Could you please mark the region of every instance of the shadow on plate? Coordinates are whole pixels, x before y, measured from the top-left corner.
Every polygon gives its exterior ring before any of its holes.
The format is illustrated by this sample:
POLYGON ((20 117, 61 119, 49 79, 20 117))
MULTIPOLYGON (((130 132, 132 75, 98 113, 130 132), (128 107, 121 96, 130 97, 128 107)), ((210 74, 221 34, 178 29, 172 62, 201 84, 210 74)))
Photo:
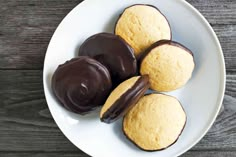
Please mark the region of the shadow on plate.
POLYGON ((122 11, 123 10, 119 11, 112 15, 108 21, 105 25, 104 29, 102 29, 106 32, 111 33, 115 33, 115 26, 117 22, 117 21, 119 18, 122 12, 122 11))
POLYGON ((128 147, 131 149, 138 151, 142 151, 138 149, 132 142, 128 140, 124 134, 122 127, 122 123, 123 119, 122 117, 121 119, 115 122, 113 126, 113 129, 114 133, 117 137, 117 138, 121 140, 122 142, 123 143, 128 147))

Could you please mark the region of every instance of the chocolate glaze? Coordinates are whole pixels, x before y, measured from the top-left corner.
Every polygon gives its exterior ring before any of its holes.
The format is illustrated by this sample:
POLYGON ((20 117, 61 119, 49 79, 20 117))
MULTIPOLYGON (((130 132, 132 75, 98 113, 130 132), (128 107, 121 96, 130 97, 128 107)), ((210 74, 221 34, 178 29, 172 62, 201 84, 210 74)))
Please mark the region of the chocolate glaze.
POLYGON ((141 65, 141 63, 144 59, 152 50, 153 49, 159 46, 167 44, 168 45, 170 45, 178 47, 185 50, 185 51, 189 53, 194 57, 193 52, 183 45, 175 41, 169 40, 162 40, 158 41, 153 44, 146 50, 142 53, 142 56, 140 56, 139 65, 141 65))
MULTIPOLYGON (((132 5, 128 7, 127 6, 119 16, 115 24, 114 33, 115 34, 116 34, 116 30, 117 24, 119 20, 125 11, 130 8, 137 5, 142 5, 152 7, 156 9, 162 16, 163 14, 163 16, 166 20, 169 26, 170 30, 170 40, 172 40, 172 33, 170 24, 168 20, 164 14, 155 6, 148 4, 136 4, 132 5)), ((138 55, 140 56, 137 56, 138 61, 142 56, 143 55, 138 55)))
MULTIPOLYGON (((165 148, 154 150, 148 150, 143 148, 136 143, 132 140, 131 140, 127 134, 125 133, 124 128, 124 118, 126 117, 123 118, 122 127, 123 132, 126 138, 129 140, 136 146, 140 149, 144 151, 151 152, 160 151, 164 150, 168 148, 177 142, 185 127, 187 122, 187 116, 186 116, 186 120, 184 125, 180 133, 179 134, 179 135, 174 142, 165 148)), ((178 99, 177 99, 179 102, 185 114, 186 115, 186 113, 183 107, 178 99)), ((157 93, 154 91, 154 94, 160 94, 161 93, 157 93)), ((164 94, 162 95, 166 95, 172 97, 174 97, 166 94, 164 94)), ((148 95, 153 94, 153 93, 149 93, 151 94, 145 94, 148 95)), ((176 99, 175 96, 174 98, 176 99)))
POLYGON ((88 57, 78 57, 66 62, 58 67, 54 74, 52 78, 52 89, 55 95, 58 99, 63 105, 64 107, 73 112, 78 113, 83 115, 95 109, 104 103, 110 92, 112 87, 112 84, 109 72, 104 66, 95 60, 88 57))
POLYGON ((148 75, 142 75, 144 76, 140 76, 140 78, 136 81, 134 85, 124 93, 123 93, 121 97, 115 101, 109 109, 102 115, 101 120, 103 122, 107 123, 111 123, 115 121, 126 114, 129 110, 131 108, 137 103, 140 98, 144 95, 146 91, 149 87, 150 86, 149 81, 148 75))
POLYGON ((109 71, 110 71, 114 87, 120 83, 128 78, 133 76, 137 74, 137 62, 132 48, 120 37, 113 34, 107 33, 99 33, 88 38, 81 46, 79 50, 79 56, 88 56, 92 57, 96 60, 97 60, 105 66, 106 66, 109 71))

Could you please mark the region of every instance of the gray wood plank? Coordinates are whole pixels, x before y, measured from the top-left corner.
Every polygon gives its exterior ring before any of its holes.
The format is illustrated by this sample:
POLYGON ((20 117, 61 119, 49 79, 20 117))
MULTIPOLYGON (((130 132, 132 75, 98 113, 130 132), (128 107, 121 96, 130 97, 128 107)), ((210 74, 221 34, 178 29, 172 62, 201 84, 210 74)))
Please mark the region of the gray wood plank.
POLYGON ((52 118, 49 111, 44 97, 42 81, 42 71, 30 71, 32 70, 24 71, 13 71, 0 71, 0 88, 1 86, 0 95, 1 104, 0 113, 0 151, 20 151, 24 150, 33 151, 46 150, 54 151, 63 150, 76 151, 77 149, 68 141, 57 127, 52 118))
MULTIPOLYGON (((0 69, 42 69, 44 57, 48 44, 53 33, 57 26, 65 15, 82 0, 42 0, 44 1, 36 0, 17 0, 19 1, 11 0, 1 0, 0 3, 0 69)), ((218 0, 207 1, 203 0, 188 0, 203 13, 213 26, 221 42, 223 48, 226 61, 226 66, 228 71, 236 71, 236 55, 235 51, 236 31, 236 1, 232 0, 228 0, 224 1, 218 0)))
POLYGON ((10 152, 8 153, 4 152, 0 152, 0 156, 3 157, 89 157, 88 155, 83 153, 77 152, 78 153, 74 152, 46 152, 48 153, 42 152, 22 152, 24 153, 20 152, 10 152))
MULTIPOLYGON (((0 152, 0 156, 3 157, 89 157, 88 155, 79 153, 71 152, 49 152, 45 153, 41 152, 29 152, 25 153, 17 152, 18 153, 12 152, 8 153, 2 152, 0 152)), ((181 156, 182 157, 236 157, 236 152, 232 151, 190 151, 181 156)))
POLYGON ((185 0, 188 2, 201 12, 211 24, 219 24, 223 25, 228 24, 236 24, 236 1, 234 0, 185 0))
MULTIPOLYGON (((226 86, 226 90, 225 94, 233 97, 236 98, 236 75, 234 74, 228 74, 227 77, 226 86)), ((236 101, 234 105, 235 105, 236 108, 236 101)))
MULTIPOLYGON (((38 70, 16 70, 4 71, 0 70, 0 156, 12 157, 19 156, 52 156, 85 157, 89 156, 79 150, 68 141, 57 127, 54 122, 47 107, 43 92, 42 81, 42 71, 38 70)), ((0 69, 42 69, 44 56, 49 41, 55 29, 64 16, 75 6, 82 0, 46 0, 42 1, 38 0, 0 0, 0 69)), ((232 0, 213 0, 209 1, 201 0, 186 0, 197 8, 210 22, 217 34, 221 42, 225 57, 228 74, 227 77, 227 86, 226 95, 224 101, 224 106, 214 125, 205 137, 190 151, 182 156, 199 156, 204 157, 217 156, 236 156, 236 106, 235 108, 236 100, 236 55, 235 51, 236 31, 236 1, 232 0)))
POLYGON ((181 156, 182 157, 236 157, 236 152, 232 151, 190 151, 181 156))
MULTIPOLYGON (((0 70, 0 88, 1 86, 0 95, 1 104, 0 111, 0 151, 13 151, 24 152, 28 151, 45 152, 55 152, 59 151, 66 152, 78 152, 78 149, 68 141, 57 127, 52 119, 44 98, 42 82, 42 70, 0 70)), ((236 100, 236 74, 229 74, 227 77, 227 84, 226 95, 224 99, 224 106, 214 125, 208 133, 202 140, 202 141, 193 148, 193 150, 208 150, 212 149, 223 150, 236 150, 236 106, 235 108, 236 100)))
POLYGON ((236 72, 236 43, 235 45, 236 37, 236 25, 213 25, 213 28, 217 35, 221 44, 221 45, 224 55, 226 67, 226 69, 229 73, 231 71, 236 72))
POLYGON ((221 112, 218 116, 214 124, 207 134, 206 135, 192 150, 209 150, 213 149, 222 150, 236 150, 236 105, 235 107, 236 102, 236 98, 228 95, 225 95, 223 105, 224 105, 221 112))
POLYGON ((42 69, 43 65, 44 56, 49 42, 51 37, 57 26, 66 14, 73 8, 83 0, 42 0, 1 0, 0 3, 0 68, 2 69, 7 68, 22 69, 42 69))

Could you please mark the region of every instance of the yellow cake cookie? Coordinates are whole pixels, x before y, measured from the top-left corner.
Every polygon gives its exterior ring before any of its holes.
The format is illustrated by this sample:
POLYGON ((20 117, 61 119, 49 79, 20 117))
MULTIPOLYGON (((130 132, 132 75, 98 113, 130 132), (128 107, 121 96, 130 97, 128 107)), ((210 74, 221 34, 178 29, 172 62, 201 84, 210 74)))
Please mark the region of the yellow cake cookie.
POLYGON ((115 34, 121 36, 128 43, 134 48, 136 57, 139 57, 142 52, 147 48, 153 44, 153 43, 162 39, 171 39, 171 33, 170 26, 167 20, 163 14, 156 8, 154 6, 144 5, 137 4, 130 7, 126 8, 118 20, 115 29, 115 34))
POLYGON ((179 88, 186 84, 189 79, 191 78, 193 70, 194 70, 194 61, 192 52, 183 46, 176 42, 167 40, 163 40, 156 43, 149 48, 146 53, 141 62, 140 71, 141 74, 144 75, 148 74, 150 79, 151 89, 159 91, 171 91, 179 88))
POLYGON ((135 106, 128 112, 124 118, 123 123, 123 129, 124 133, 127 137, 129 139, 135 144, 142 149, 148 151, 152 151, 161 150, 166 148, 175 143, 182 132, 185 125, 187 119, 184 111, 179 101, 174 97, 162 94, 151 94, 145 96, 141 98, 135 106))
POLYGON ((114 89, 106 101, 100 112, 100 118, 102 122, 109 123, 113 122, 127 113, 127 112, 132 106, 136 104, 136 103, 144 94, 149 87, 149 82, 148 77, 149 76, 145 75, 143 76, 139 76, 133 77, 123 82, 118 86, 114 89))

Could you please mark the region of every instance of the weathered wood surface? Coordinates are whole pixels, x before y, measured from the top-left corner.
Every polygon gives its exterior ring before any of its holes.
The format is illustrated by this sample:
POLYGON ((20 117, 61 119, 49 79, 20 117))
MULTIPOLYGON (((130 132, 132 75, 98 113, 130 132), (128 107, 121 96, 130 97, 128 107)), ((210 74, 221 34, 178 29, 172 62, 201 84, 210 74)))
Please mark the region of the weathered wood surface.
MULTIPOLYGON (((42 69, 45 52, 50 39, 55 29, 65 15, 82 0, 59 0, 61 1, 53 0, 0 0, 0 69, 42 69)), ((222 44, 226 61, 227 70, 236 70, 236 55, 233 43, 234 44, 236 40, 236 16, 236 4, 235 0, 189 0, 210 22, 215 30, 222 44)))
MULTIPOLYGON (((0 113, 0 152, 23 152, 27 151, 39 153, 41 152, 71 152, 81 154, 79 150, 68 141, 57 127, 53 120, 47 107, 43 92, 42 81, 42 70, 0 70, 0 99, 2 99, 0 113)), ((236 74, 227 75, 227 83, 226 94, 224 100, 224 106, 214 125, 208 133, 199 144, 198 144, 191 150, 200 151, 214 150, 231 151, 236 151, 236 83, 236 74)))
MULTIPOLYGON (((42 79, 42 70, 44 57, 48 43, 55 29, 65 15, 82 0, 0 0, 0 157, 29 157, 33 156, 40 157, 56 157, 60 156, 65 157, 85 157, 89 156, 82 152, 69 142, 58 128, 52 118, 49 111, 44 97, 42 79)), ((191 150, 182 156, 185 157, 209 157, 213 156, 218 157, 232 157, 236 156, 236 0, 186 0, 197 8, 208 20, 216 32, 220 40, 224 52, 227 70, 227 77, 226 94, 221 112, 213 126, 204 138, 191 150)))
MULTIPOLYGON (((13 153, 15 152, 7 153, 1 153, 0 151, 0 156, 3 157, 38 157, 89 157, 86 155, 80 154, 72 152, 49 152, 51 153, 45 152, 47 153, 39 152, 30 152, 24 153, 26 152, 21 152, 13 153)), ((236 157, 236 152, 220 151, 222 152, 214 151, 190 151, 188 152, 181 157, 236 157)))
POLYGON ((185 154, 180 157, 236 157, 236 152, 224 151, 190 151, 185 154))

